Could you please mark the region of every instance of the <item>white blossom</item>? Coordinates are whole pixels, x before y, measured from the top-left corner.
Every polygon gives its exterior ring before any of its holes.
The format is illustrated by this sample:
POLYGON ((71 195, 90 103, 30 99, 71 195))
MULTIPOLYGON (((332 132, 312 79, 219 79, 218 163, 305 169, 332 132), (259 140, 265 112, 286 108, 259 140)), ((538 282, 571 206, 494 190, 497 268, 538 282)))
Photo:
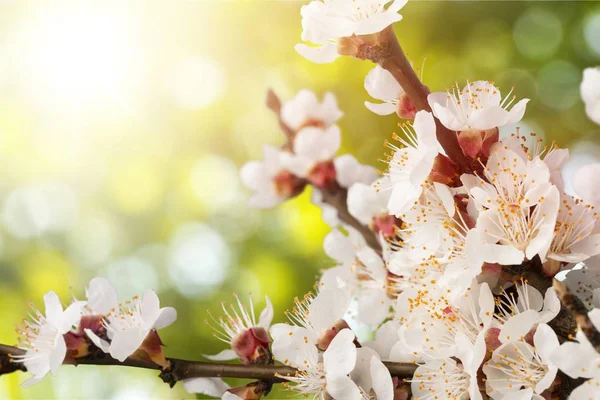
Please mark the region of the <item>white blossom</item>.
POLYGON ((160 308, 158 296, 153 290, 148 290, 143 295, 141 299, 137 296, 119 307, 111 307, 115 310, 104 316, 103 322, 110 343, 99 337, 87 328, 86 333, 94 343, 105 352, 109 352, 112 357, 122 362, 133 354, 142 344, 150 332, 169 326, 176 320, 177 314, 174 308, 170 307, 160 308))
POLYGON ((265 295, 265 307, 262 311, 257 321, 255 314, 253 302, 251 297, 248 309, 242 303, 236 294, 237 308, 232 305, 229 311, 223 302, 222 307, 224 317, 215 318, 211 316, 215 324, 215 337, 231 347, 226 349, 215 355, 204 355, 206 358, 217 361, 229 360, 241 358, 243 362, 247 358, 253 357, 258 347, 266 347, 269 343, 268 332, 273 316, 273 307, 269 298, 265 295))
POLYGON ((290 128, 294 131, 298 131, 304 127, 313 126, 327 128, 334 124, 343 116, 343 112, 339 109, 335 95, 330 92, 326 92, 321 103, 315 93, 309 90, 303 89, 298 92, 296 96, 283 102, 280 113, 282 121, 290 128))
POLYGON ((539 324, 533 338, 534 347, 524 341, 512 341, 501 346, 495 350, 490 361, 484 365, 483 370, 486 376, 486 392, 493 400, 501 399, 505 396, 517 392, 521 389, 532 389, 535 393, 540 394, 551 386, 556 376, 558 368, 552 360, 552 355, 560 347, 556 334, 547 324, 539 324))
POLYGON ((301 37, 303 41, 310 42, 318 46, 314 47, 303 44, 297 44, 295 48, 297 52, 309 60, 318 63, 329 63, 339 57, 336 41, 341 38, 346 38, 355 35, 368 35, 378 33, 393 23, 403 19, 398 13, 408 0, 393 0, 389 6, 390 0, 315 0, 304 6, 301 10, 303 31, 301 37))
POLYGON ((586 107, 586 111, 590 119, 600 125, 600 68, 589 68, 584 71, 583 80, 581 84, 581 95, 586 107))
POLYGON ((431 113, 420 111, 416 116, 412 128, 404 127, 406 139, 396 138, 402 143, 400 147, 389 144, 394 152, 389 161, 389 167, 388 176, 390 180, 392 192, 388 204, 390 214, 399 215, 411 209, 423 191, 423 187, 431 171, 440 146, 437 140, 435 122, 431 113))
POLYGON ((301 369, 309 365, 315 365, 318 360, 318 343, 323 348, 328 346, 332 334, 335 334, 336 330, 332 330, 335 324, 342 319, 348 308, 350 297, 346 290, 339 288, 330 288, 326 287, 319 291, 316 296, 311 293, 305 295, 303 300, 295 299, 295 308, 290 312, 286 312, 291 324, 280 323, 273 325, 270 329, 270 333, 273 340, 272 347, 274 358, 288 365, 301 369))
POLYGON ((360 389, 349 376, 356 364, 357 350, 354 343, 355 335, 350 329, 342 329, 335 337, 322 355, 322 359, 315 358, 306 362, 295 376, 281 376, 294 384, 293 389, 304 395, 322 399, 326 392, 335 400, 364 400, 360 389))
POLYGON ((382 103, 374 103, 365 101, 365 106, 371 111, 380 115, 390 115, 398 110, 399 100, 405 93, 401 86, 391 74, 391 73, 377 64, 365 77, 364 86, 370 96, 378 100, 382 101, 382 103))
POLYGON ((264 161, 250 161, 243 166, 240 172, 242 183, 248 188, 254 192, 248 202, 248 206, 256 208, 270 208, 301 192, 304 186, 302 180, 289 171, 287 167, 291 155, 287 152, 268 145, 263 145, 264 157, 264 161))
POLYGON ((529 99, 523 99, 517 103, 508 111, 515 98, 511 97, 512 91, 503 100, 500 92, 491 82, 485 81, 469 82, 461 91, 458 87, 453 87, 451 92, 440 92, 429 94, 428 101, 434 114, 446 128, 457 132, 472 130, 487 130, 517 123, 522 119, 529 99))
POLYGON ((473 200, 478 213, 476 226, 485 243, 497 243, 504 247, 507 254, 513 249, 522 252, 521 262, 524 258, 531 259, 537 255, 544 261, 553 239, 560 199, 558 189, 549 182, 550 176, 547 166, 538 158, 526 161, 502 142, 493 145, 484 173, 485 179, 471 175, 464 175, 460 178, 473 200))
POLYGON ((586 202, 596 207, 600 207, 600 182, 597 178, 600 174, 600 162, 583 166, 576 171, 573 176, 573 187, 577 195, 586 202))
POLYGON ((65 359, 67 352, 67 346, 63 335, 68 332, 79 323, 85 302, 74 302, 64 310, 58 297, 54 292, 50 291, 44 295, 45 315, 33 307, 32 321, 25 321, 19 347, 25 351, 24 355, 13 357, 16 362, 23 363, 28 372, 33 375, 23 386, 30 386, 40 381, 50 372, 55 375, 65 359))

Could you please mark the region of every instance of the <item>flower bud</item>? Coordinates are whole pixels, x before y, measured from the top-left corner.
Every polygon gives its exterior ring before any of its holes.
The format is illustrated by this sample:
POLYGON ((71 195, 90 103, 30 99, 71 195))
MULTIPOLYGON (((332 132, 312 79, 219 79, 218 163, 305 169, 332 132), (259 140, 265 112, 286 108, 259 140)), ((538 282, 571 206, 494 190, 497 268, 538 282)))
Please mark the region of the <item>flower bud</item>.
POLYGON ((330 159, 330 161, 319 162, 315 164, 308 174, 308 180, 316 187, 320 189, 326 189, 333 186, 336 181, 336 172, 334 163, 330 159))
POLYGON ((163 344, 158 334, 155 330, 151 330, 148 334, 139 348, 133 355, 134 358, 143 359, 147 357, 153 362, 158 365, 164 368, 168 368, 170 366, 170 362, 166 358, 163 352, 162 348, 163 344))
POLYGON ((264 363, 264 361, 268 361, 270 357, 269 345, 270 339, 265 329, 260 327, 253 327, 240 333, 233 338, 232 343, 232 348, 243 363, 248 364, 264 363))

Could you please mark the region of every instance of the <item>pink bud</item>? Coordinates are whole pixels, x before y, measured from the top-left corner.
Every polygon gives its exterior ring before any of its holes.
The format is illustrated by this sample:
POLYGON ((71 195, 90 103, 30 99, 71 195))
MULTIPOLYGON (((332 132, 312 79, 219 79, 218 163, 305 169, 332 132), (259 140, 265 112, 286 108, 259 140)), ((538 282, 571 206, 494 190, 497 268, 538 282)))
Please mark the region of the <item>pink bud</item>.
POLYGON ((316 187, 320 189, 325 189, 331 187, 335 184, 336 178, 336 172, 335 167, 333 161, 329 160, 329 161, 320 162, 315 164, 311 170, 308 175, 308 180, 316 187))
POLYGON ((98 315, 86 315, 81 318, 79 326, 78 333, 83 334, 85 329, 89 329, 96 333, 104 329, 102 322, 102 316, 98 315))
POLYGON ((265 329, 260 327, 253 327, 242 332, 235 336, 232 341, 232 348, 236 353, 242 362, 246 364, 256 363, 257 360, 264 357, 269 352, 268 348, 270 341, 270 339, 265 329))
POLYGON ((398 98, 397 108, 396 112, 399 117, 405 119, 414 119, 418 110, 416 108, 405 92, 398 98))

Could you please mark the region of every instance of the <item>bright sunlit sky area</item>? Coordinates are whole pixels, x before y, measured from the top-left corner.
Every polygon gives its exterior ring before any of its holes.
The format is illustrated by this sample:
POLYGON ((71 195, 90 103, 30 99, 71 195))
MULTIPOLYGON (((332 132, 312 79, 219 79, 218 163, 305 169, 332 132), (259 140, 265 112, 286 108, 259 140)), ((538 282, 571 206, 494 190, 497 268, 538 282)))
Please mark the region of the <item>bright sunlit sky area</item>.
MULTIPOLYGON (((267 293, 275 305, 275 314, 281 319, 294 298, 310 290, 320 269, 334 265, 323 253, 322 241, 329 228, 321 221, 320 211, 309 203, 310 192, 270 212, 247 209, 247 193, 239 181, 238 170, 245 161, 262 157, 262 144, 280 145, 283 140, 276 119, 264 105, 266 89, 272 88, 284 99, 307 87, 321 95, 332 90, 344 112, 342 150, 382 170, 383 141, 398 129, 396 116, 377 117, 362 105, 368 98, 362 83, 372 64, 344 58, 328 65, 314 65, 298 56, 292 47, 301 39, 300 1, 84 1, 0 0, 0 290, 0 343, 16 343, 14 327, 26 313, 30 299, 39 307, 42 294, 52 288, 64 299, 83 296, 83 288, 92 277, 102 275, 112 280, 123 299, 155 288, 164 304, 178 308, 178 322, 163 331, 168 356, 196 358, 222 350, 205 323, 206 310, 232 298, 231 293, 252 294, 260 309, 267 293)), ((516 96, 532 98, 520 131, 573 147, 574 153, 566 172, 599 159, 599 128, 587 119, 578 92, 583 68, 600 64, 600 4, 593 2, 479 2, 411 1, 398 28, 400 41, 415 65, 426 65, 422 76, 432 91, 443 90, 457 81, 485 79, 495 81, 506 94, 514 84, 516 96), (447 29, 450 18, 455 29, 447 29)), ((113 399, 184 398, 183 388, 171 389, 144 371, 67 368, 31 389, 20 389, 23 373, 0 379, 0 398, 109 398, 113 399)))

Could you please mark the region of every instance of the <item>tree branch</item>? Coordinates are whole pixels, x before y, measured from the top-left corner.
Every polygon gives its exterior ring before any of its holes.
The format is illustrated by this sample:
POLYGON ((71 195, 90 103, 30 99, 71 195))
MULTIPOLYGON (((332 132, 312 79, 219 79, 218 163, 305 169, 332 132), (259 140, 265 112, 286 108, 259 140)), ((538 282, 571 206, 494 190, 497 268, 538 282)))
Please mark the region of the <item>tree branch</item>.
MULTIPOLYGON (((382 68, 387 69, 401 86, 411 101, 418 111, 424 110, 430 112, 432 112, 427 99, 429 94, 429 90, 421 81, 417 75, 399 43, 395 34, 391 26, 390 26, 380 33, 380 41, 385 44, 386 48, 379 60, 373 60, 378 62, 382 68)), ((435 117, 437 138, 447 155, 457 166, 461 172, 471 172, 474 166, 472 161, 467 158, 463 153, 459 145, 456 132, 450 130, 443 126, 439 120, 435 117)))
MULTIPOLYGON (((179 381, 190 378, 207 377, 234 378, 261 380, 277 383, 286 381, 279 376, 294 376, 298 371, 294 368, 283 365, 263 365, 255 364, 251 365, 218 363, 182 360, 183 359, 166 358, 171 364, 170 368, 164 369, 150 361, 142 361, 129 358, 122 363, 103 353, 98 356, 89 356, 66 362, 64 364, 80 365, 122 366, 155 370, 161 370, 160 377, 172 387, 179 381)), ((22 363, 18 363, 12 360, 12 356, 23 355, 25 351, 16 347, 0 344, 0 376, 17 371, 27 371, 22 363)), ((417 366, 409 363, 400 363, 384 362, 391 375, 401 378, 411 378, 417 366)))

